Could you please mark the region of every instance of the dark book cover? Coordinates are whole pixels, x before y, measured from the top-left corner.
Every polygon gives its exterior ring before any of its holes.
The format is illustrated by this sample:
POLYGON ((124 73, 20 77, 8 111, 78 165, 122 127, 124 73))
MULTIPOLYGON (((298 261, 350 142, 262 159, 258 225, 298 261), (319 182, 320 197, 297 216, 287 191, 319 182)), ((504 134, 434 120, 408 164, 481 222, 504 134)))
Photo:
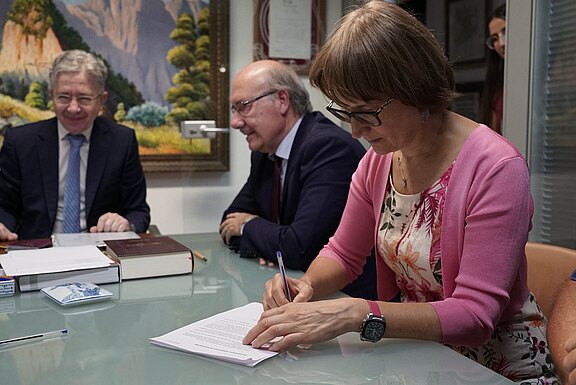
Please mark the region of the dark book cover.
POLYGON ((114 256, 120 259, 133 257, 164 254, 187 253, 191 254, 191 250, 187 247, 168 236, 159 236, 157 237, 148 237, 137 239, 133 239, 111 240, 105 241, 107 250, 112 252, 114 256))
POLYGON ((11 241, 5 241, 0 243, 0 248, 5 249, 9 251, 16 250, 37 249, 51 247, 53 246, 52 242, 52 238, 40 238, 36 239, 32 239, 11 241))

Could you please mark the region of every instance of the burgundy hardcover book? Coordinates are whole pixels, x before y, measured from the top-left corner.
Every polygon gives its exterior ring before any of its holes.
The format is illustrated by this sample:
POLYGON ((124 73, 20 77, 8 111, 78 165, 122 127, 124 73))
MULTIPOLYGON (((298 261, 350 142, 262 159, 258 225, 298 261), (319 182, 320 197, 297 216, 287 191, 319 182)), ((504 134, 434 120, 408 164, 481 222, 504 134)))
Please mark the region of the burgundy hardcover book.
POLYGON ((129 279, 184 274, 189 274, 193 272, 194 264, 191 250, 184 245, 167 236, 159 236, 157 237, 148 237, 137 239, 131 239, 113 240, 105 241, 106 245, 106 252, 110 258, 120 263, 122 280, 129 279))
POLYGON ((12 241, 5 241, 0 244, 0 248, 5 249, 9 251, 16 250, 37 249, 51 247, 53 246, 51 238, 39 238, 37 239, 32 239, 12 241))

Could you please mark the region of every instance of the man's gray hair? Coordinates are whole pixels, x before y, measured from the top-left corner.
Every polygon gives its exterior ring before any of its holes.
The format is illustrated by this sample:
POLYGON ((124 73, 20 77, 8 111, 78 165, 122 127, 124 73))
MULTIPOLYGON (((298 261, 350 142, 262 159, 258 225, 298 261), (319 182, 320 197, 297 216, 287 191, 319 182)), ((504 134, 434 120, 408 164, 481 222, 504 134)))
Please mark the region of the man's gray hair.
POLYGON ((98 93, 105 91, 105 84, 108 72, 107 68, 102 60, 93 54, 82 50, 69 50, 61 53, 54 61, 50 69, 49 75, 50 89, 53 89, 56 84, 58 76, 62 73, 79 73, 84 71, 94 78, 98 93))
POLYGON ((282 65, 280 66, 275 66, 269 71, 270 83, 269 85, 270 89, 281 90, 286 90, 289 95, 292 107, 295 113, 300 116, 312 111, 312 106, 309 98, 309 94, 300 78, 294 70, 287 65, 282 65))

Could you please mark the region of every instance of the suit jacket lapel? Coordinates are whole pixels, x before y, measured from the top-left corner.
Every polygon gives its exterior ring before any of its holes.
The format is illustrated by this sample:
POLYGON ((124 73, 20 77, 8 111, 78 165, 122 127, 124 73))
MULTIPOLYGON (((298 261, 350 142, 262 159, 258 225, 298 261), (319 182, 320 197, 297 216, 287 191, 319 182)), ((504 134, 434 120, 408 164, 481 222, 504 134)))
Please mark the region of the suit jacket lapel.
POLYGON ((51 224, 55 222, 58 204, 59 180, 59 150, 57 120, 55 118, 48 121, 44 129, 39 130, 36 147, 38 154, 39 168, 41 171, 41 178, 44 192, 46 208, 51 224))
POLYGON ((86 216, 87 220, 95 198, 99 183, 104 173, 106 167, 108 156, 112 146, 110 142, 109 128, 101 122, 101 118, 97 118, 94 123, 94 125, 90 139, 90 145, 86 175, 86 194, 85 198, 86 212, 86 216))
MULTIPOLYGON (((300 161, 298 159, 300 155, 301 148, 313 125, 314 114, 308 113, 304 115, 299 126, 291 148, 287 167, 284 178, 284 184, 281 193, 281 198, 282 202, 287 202, 291 186, 290 181, 294 172, 296 167, 300 165, 300 161)), ((279 217, 283 219, 283 213, 286 205, 282 203, 279 217)))
POLYGON ((288 180, 291 174, 293 173, 296 162, 292 161, 291 163, 290 159, 295 160, 299 155, 301 147, 305 140, 312 126, 311 121, 313 115, 307 112, 303 117, 293 142, 290 152, 290 158, 288 162, 288 165, 285 176, 285 180, 288 180))

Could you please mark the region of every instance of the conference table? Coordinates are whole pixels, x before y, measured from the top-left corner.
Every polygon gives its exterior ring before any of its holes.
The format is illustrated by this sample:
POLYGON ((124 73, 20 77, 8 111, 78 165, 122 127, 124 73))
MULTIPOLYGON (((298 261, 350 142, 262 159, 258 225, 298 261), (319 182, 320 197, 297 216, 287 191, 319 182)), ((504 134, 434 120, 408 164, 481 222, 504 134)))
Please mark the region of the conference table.
MULTIPOLYGON (((195 271, 190 275, 133 280, 101 286, 113 292, 115 297, 108 301, 63 308, 39 292, 16 293, 13 297, 0 297, 0 340, 67 328, 67 337, 0 348, 0 384, 44 385, 55 384, 123 384, 252 384, 392 384, 481 385, 512 384, 512 382, 439 343, 405 339, 384 339, 377 343, 361 342, 357 333, 349 333, 327 342, 313 345, 306 349, 290 349, 251 368, 184 353, 150 344, 149 339, 221 312, 253 302, 261 302, 263 284, 277 272, 277 267, 260 267, 257 260, 241 258, 226 247, 217 233, 172 235, 173 238, 206 256, 206 262, 195 259, 195 271)), ((288 271, 289 275, 299 276, 300 272, 288 271)))

